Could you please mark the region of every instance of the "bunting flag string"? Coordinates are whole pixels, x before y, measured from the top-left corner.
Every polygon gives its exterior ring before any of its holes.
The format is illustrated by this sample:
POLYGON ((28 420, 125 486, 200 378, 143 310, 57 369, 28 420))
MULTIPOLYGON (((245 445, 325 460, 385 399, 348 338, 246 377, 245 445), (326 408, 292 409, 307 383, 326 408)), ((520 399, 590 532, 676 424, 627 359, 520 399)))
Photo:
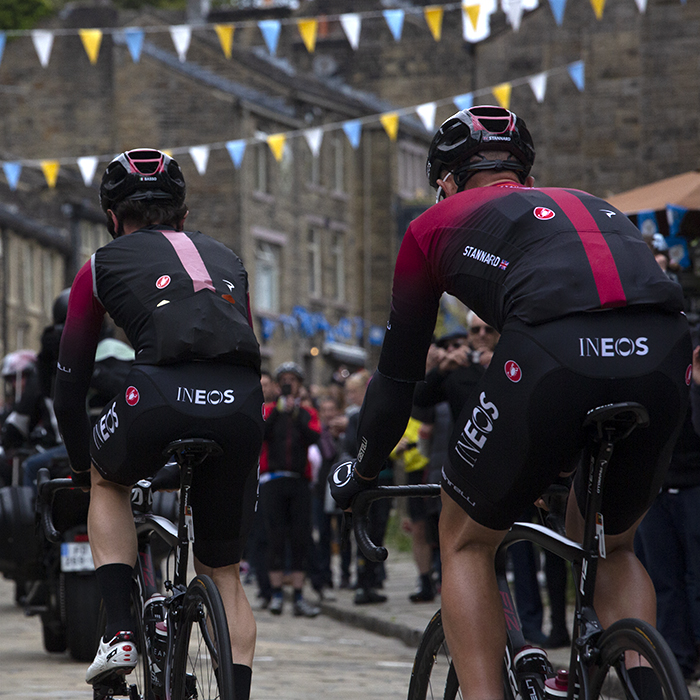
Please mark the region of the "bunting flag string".
MULTIPOLYGON (((290 139, 303 136, 312 154, 318 157, 321 147, 325 132, 342 130, 354 150, 360 146, 363 127, 369 124, 380 124, 392 142, 397 140, 401 117, 417 115, 428 133, 433 133, 437 107, 453 104, 460 110, 472 107, 476 96, 487 96, 495 98, 502 107, 509 108, 514 88, 524 85, 529 85, 538 103, 543 102, 549 77, 566 72, 579 91, 583 91, 585 86, 585 65, 582 59, 564 66, 552 69, 470 92, 430 102, 340 122, 327 123, 315 127, 270 134, 258 133, 251 138, 165 149, 172 156, 188 154, 198 173, 203 176, 208 168, 209 157, 212 150, 226 149, 236 170, 240 170, 247 147, 263 143, 267 145, 277 162, 281 162, 285 154, 285 147, 290 139)), ((112 160, 113 155, 69 157, 51 159, 19 159, 12 161, 0 161, 5 178, 12 191, 16 190, 24 167, 40 168, 50 189, 56 186, 60 167, 77 165, 85 185, 91 186, 99 162, 112 160)), ((183 42, 182 51, 187 50, 183 42)))
MULTIPOLYGON (((460 11, 462 16, 462 32, 464 40, 472 43, 481 41, 490 36, 490 17, 498 10, 499 0, 464 0, 459 2, 402 9, 393 9, 311 17, 255 20, 244 20, 228 23, 207 23, 166 26, 103 28, 12 30, 0 30, 0 62, 2 59, 7 37, 30 36, 42 67, 48 66, 55 36, 79 35, 91 64, 97 63, 101 43, 104 35, 118 35, 123 37, 134 63, 139 62, 145 34, 169 32, 180 61, 185 62, 193 31, 215 31, 226 59, 231 57, 235 29, 250 26, 257 26, 270 54, 276 55, 282 27, 288 25, 295 26, 308 52, 314 53, 321 19, 326 25, 333 21, 338 21, 353 51, 359 48, 362 22, 374 19, 383 19, 396 42, 401 40, 406 15, 421 16, 435 41, 441 40, 445 12, 460 11)), ((500 0, 500 6, 513 30, 519 32, 524 12, 538 8, 540 0, 500 0)), ((557 25, 563 24, 567 0, 549 0, 550 9, 557 25)), ((590 0, 596 19, 602 19, 607 0, 590 0)), ((635 0, 639 13, 645 13, 647 0, 635 0)), ((682 5, 687 0, 679 0, 682 5)))

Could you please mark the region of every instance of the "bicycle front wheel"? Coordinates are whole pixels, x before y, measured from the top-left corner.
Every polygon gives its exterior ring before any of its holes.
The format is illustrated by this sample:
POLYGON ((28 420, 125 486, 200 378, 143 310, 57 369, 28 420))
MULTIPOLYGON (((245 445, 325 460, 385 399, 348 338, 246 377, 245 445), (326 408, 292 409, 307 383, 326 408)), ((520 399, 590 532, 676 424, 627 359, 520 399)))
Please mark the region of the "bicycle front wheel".
POLYGON ((415 657, 408 693, 408 700, 432 700, 439 698, 446 700, 462 699, 462 696, 450 653, 445 639, 440 609, 438 610, 429 623, 425 630, 415 657))
POLYGON ((613 624, 602 634, 598 644, 599 652, 598 663, 593 667, 590 683, 590 698, 633 698, 652 697, 667 700, 689 700, 689 693, 681 671, 672 652, 659 632, 646 622, 634 619, 623 619, 613 624))
POLYGON ((233 667, 231 648, 226 615, 219 591, 210 577, 203 575, 195 578, 188 587, 184 598, 178 626, 173 662, 172 683, 172 700, 234 700, 233 667))

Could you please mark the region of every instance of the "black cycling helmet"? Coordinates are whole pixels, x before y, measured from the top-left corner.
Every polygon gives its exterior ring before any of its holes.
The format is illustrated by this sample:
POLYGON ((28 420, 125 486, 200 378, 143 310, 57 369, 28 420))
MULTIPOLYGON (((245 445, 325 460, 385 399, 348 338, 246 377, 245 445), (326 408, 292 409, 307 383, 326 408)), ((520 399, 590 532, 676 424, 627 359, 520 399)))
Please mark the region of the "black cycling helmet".
POLYGON ((55 300, 52 309, 52 313, 54 325, 60 325, 65 323, 67 317, 68 303, 71 288, 69 287, 60 292, 60 293, 55 300))
POLYGON ((426 167, 426 173, 431 187, 438 188, 437 181, 444 169, 451 171, 458 187, 462 188, 471 175, 480 170, 494 169, 515 171, 523 184, 534 162, 535 151, 532 139, 524 121, 512 112, 498 106, 477 106, 456 113, 442 124, 436 133, 430 146, 426 167), (502 150, 513 154, 518 161, 484 160, 471 164, 468 160, 482 150, 502 150))
POLYGON ((110 162, 102 178, 99 195, 101 207, 105 213, 124 200, 166 200, 177 207, 184 203, 186 190, 184 176, 177 162, 167 154, 154 149, 135 149, 122 153, 110 162))

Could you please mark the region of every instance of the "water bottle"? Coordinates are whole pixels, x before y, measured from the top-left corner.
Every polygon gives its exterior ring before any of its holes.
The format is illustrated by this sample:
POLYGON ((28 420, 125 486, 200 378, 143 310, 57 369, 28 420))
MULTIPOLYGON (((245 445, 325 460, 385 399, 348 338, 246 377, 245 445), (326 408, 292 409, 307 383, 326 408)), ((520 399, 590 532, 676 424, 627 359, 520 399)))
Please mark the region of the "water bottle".
POLYGON ((567 697, 568 689, 568 677, 569 675, 567 670, 559 670, 554 678, 548 678, 545 682, 545 700, 560 700, 567 697))
POLYGON ((545 680, 555 674, 544 650, 536 647, 526 646, 516 655, 514 660, 515 672, 521 696, 525 700, 542 700, 545 696, 545 680))
POLYGON ((146 627, 146 635, 150 645, 151 673, 151 681, 155 689, 161 688, 163 684, 163 676, 165 668, 165 657, 167 646, 167 627, 164 602, 166 597, 157 592, 144 604, 144 616, 146 627))

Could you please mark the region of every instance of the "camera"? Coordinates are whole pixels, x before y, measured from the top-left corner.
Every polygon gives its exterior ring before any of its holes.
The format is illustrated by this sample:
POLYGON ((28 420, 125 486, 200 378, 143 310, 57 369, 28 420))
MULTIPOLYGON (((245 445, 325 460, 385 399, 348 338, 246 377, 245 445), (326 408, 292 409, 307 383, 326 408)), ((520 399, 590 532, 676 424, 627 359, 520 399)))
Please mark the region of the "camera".
POLYGON ((283 396, 288 396, 292 394, 292 385, 290 384, 282 384, 280 388, 282 397, 283 396))

